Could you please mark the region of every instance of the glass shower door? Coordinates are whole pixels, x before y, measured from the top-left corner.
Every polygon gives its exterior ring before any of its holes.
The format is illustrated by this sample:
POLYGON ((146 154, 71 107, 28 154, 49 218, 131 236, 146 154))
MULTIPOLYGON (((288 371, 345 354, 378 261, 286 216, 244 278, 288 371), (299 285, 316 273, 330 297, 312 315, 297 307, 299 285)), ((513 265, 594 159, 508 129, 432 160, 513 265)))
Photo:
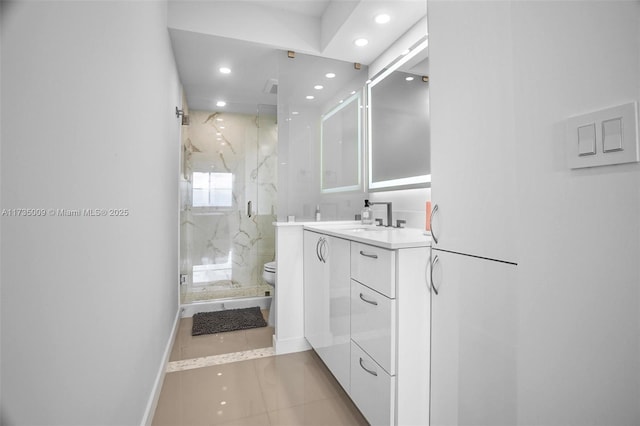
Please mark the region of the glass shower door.
POLYGON ((263 256, 258 255, 263 250, 260 214, 259 194, 262 183, 260 162, 264 160, 261 150, 259 120, 258 116, 197 111, 191 111, 188 137, 183 139, 184 150, 181 228, 181 272, 186 278, 181 288, 181 304, 229 298, 264 296, 269 289, 261 278, 263 256))

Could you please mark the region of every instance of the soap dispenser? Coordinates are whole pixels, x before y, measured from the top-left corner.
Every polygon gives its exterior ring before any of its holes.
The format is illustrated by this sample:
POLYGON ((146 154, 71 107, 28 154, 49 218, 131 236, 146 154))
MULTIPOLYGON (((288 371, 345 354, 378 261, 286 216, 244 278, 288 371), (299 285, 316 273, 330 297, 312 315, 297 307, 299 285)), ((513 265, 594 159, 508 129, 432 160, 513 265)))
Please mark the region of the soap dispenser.
POLYGON ((369 202, 369 200, 364 200, 364 207, 361 212, 361 222, 362 224, 366 224, 368 225, 373 223, 373 216, 371 208, 369 202))

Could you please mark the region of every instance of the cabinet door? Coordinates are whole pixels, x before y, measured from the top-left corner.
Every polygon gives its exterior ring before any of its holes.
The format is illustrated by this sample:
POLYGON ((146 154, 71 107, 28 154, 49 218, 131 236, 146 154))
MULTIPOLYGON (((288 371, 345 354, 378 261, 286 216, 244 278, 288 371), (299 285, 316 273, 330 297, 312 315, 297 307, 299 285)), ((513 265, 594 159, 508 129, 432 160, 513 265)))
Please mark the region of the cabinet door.
POLYGON ((429 0, 429 47, 430 85, 432 201, 439 209, 433 216, 432 229, 439 242, 432 247, 516 263, 515 226, 516 163, 514 114, 510 2, 458 2, 429 0))
POLYGON ((432 293, 431 372, 431 425, 517 425, 517 399, 516 348, 517 317, 516 266, 457 254, 432 250, 432 268, 433 283, 439 294, 432 293))
POLYGON ((317 351, 327 366, 344 389, 349 393, 350 385, 350 264, 350 242, 346 240, 332 237, 326 237, 326 243, 322 255, 328 260, 325 266, 328 270, 328 316, 323 322, 323 328, 325 332, 324 346, 317 351))
POLYGON ((323 326, 322 322, 324 317, 328 317, 328 289, 324 287, 328 279, 326 272, 326 264, 322 259, 320 253, 320 247, 324 238, 322 235, 308 231, 304 231, 303 239, 304 261, 304 333, 305 337, 311 346, 316 350, 323 345, 323 326))
POLYGON ((350 248, 349 241, 308 231, 304 231, 304 299, 305 337, 346 391, 349 392, 350 318, 350 248))

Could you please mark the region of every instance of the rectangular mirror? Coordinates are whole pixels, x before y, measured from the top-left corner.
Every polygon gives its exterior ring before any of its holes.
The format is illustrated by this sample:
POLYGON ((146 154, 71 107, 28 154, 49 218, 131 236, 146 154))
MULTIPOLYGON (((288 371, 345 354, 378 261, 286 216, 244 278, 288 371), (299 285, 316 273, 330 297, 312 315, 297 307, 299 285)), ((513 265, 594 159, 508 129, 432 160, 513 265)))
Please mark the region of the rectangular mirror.
POLYGON ((368 186, 370 191, 413 188, 430 186, 430 147, 429 106, 428 63, 427 42, 425 38, 415 45, 413 49, 377 75, 367 86, 368 118, 368 186))
POLYGON ((350 191, 361 189, 361 121, 362 93, 360 91, 336 106, 326 114, 322 116, 321 135, 321 189, 323 193, 350 191))

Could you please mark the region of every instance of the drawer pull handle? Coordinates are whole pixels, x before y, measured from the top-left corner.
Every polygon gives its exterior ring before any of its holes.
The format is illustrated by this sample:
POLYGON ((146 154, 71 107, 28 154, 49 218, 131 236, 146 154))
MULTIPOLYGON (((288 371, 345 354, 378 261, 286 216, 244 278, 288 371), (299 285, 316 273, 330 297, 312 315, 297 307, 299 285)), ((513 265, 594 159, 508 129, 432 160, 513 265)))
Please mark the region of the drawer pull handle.
POLYGON ((360 299, 369 304, 377 306, 378 304, 378 302, 376 301, 369 300, 364 297, 363 293, 360 293, 359 295, 360 299))
POLYGON ((378 258, 378 255, 376 254, 370 254, 365 252, 361 250, 359 253, 360 253, 360 255, 371 258, 376 259, 378 258))
POLYGON ((366 371, 368 373, 372 375, 377 377, 378 376, 377 372, 366 368, 363 363, 363 359, 361 356, 359 359, 359 363, 362 369, 366 371))

